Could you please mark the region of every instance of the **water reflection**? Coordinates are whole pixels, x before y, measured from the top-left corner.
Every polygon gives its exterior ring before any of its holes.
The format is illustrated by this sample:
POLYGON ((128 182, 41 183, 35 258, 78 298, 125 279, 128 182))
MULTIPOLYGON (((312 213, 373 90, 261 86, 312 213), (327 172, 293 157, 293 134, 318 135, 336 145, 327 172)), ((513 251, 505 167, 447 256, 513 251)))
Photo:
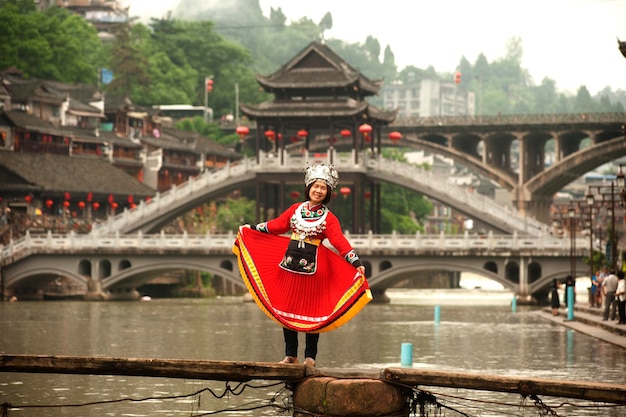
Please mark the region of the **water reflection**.
MULTIPOLYGON (((392 303, 385 305, 369 305, 351 322, 340 329, 321 335, 317 365, 322 368, 380 369, 390 366, 400 366, 401 343, 412 343, 414 368, 542 378, 626 383, 626 368, 623 349, 556 325, 537 316, 533 308, 521 306, 515 314, 511 310, 509 292, 460 291, 453 295, 443 292, 391 291, 392 303), (435 324, 434 305, 440 305, 440 322, 435 324)), ((207 300, 154 300, 147 302, 34 302, 0 303, 0 352, 9 354, 25 353, 32 354, 275 362, 284 356, 281 330, 252 303, 244 303, 239 297, 207 300)), ((220 400, 213 400, 209 392, 191 396, 206 387, 223 394, 226 385, 219 382, 111 376, 37 375, 0 373, 0 401, 16 404, 67 404, 116 399, 127 397, 140 398, 191 395, 182 398, 100 405, 89 410, 64 408, 42 414, 40 410, 24 409, 10 413, 17 416, 61 415, 66 416, 99 415, 112 416, 145 415, 188 416, 269 399, 280 390, 276 387, 264 389, 248 388, 240 396, 230 395, 220 400)), ((519 403, 519 396, 485 392, 467 392, 463 396, 519 403)), ((611 411, 573 409, 571 415, 611 415, 611 411)), ((276 410, 254 410, 239 415, 277 415, 276 410)), ((433 388, 439 395, 460 395, 460 391, 433 388)), ((503 415, 482 410, 480 415, 503 415)))

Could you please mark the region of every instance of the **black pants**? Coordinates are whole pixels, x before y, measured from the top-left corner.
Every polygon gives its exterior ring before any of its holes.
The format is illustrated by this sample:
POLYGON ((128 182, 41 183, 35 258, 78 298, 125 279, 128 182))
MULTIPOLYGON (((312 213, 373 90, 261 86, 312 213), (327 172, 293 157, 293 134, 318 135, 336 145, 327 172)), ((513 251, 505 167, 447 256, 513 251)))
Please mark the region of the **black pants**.
MULTIPOLYGON (((283 328, 284 337, 285 343, 285 352, 287 356, 298 357, 298 332, 289 329, 283 328)), ((305 351, 305 358, 309 358, 316 359, 318 342, 319 338, 319 334, 315 333, 306 333, 305 340, 306 340, 305 351)))
POLYGON ((618 300, 618 307, 619 319, 619 323, 626 324, 626 300, 622 301, 618 300))

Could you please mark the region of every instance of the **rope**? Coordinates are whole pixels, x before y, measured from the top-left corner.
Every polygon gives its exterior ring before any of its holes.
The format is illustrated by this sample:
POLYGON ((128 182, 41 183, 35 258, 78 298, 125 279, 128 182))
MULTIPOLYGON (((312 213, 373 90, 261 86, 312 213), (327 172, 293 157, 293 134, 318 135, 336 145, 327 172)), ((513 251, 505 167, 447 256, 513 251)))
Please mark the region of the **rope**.
POLYGON ((226 381, 224 391, 220 394, 209 388, 204 388, 192 393, 186 394, 167 396, 161 396, 138 398, 122 398, 114 400, 108 400, 71 404, 55 404, 35 405, 3 403, 1 406, 1 412, 0 417, 9 417, 9 410, 28 409, 61 408, 88 407, 98 405, 103 405, 127 402, 137 403, 158 400, 173 400, 194 397, 198 397, 198 406, 200 403, 200 396, 204 393, 209 393, 216 399, 221 399, 230 394, 237 396, 242 395, 247 388, 256 389, 265 389, 280 386, 282 387, 268 400, 261 400, 249 402, 244 404, 200 414, 191 414, 190 417, 198 417, 236 411, 248 411, 266 408, 272 408, 279 411, 287 411, 293 408, 289 404, 289 390, 286 384, 282 382, 264 385, 254 385, 240 382, 231 388, 231 381, 226 381), (283 400, 283 404, 278 403, 281 396, 286 396, 287 400, 283 400))

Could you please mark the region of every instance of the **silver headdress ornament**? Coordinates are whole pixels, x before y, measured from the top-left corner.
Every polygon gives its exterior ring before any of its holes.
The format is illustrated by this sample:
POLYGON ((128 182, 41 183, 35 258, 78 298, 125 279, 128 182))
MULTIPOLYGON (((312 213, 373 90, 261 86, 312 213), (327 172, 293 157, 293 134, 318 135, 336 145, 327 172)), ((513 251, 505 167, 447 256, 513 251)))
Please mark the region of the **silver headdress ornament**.
POLYGON ((337 170, 331 165, 323 164, 315 164, 306 168, 305 177, 305 185, 308 186, 312 183, 317 180, 324 180, 331 189, 335 189, 338 183, 339 179, 337 170))

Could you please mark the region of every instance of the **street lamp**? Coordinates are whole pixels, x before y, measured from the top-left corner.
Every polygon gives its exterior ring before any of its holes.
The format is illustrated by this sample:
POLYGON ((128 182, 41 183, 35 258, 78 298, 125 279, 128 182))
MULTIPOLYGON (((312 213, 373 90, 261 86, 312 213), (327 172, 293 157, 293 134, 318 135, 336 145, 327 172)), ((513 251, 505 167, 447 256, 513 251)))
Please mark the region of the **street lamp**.
POLYGON ((605 206, 611 221, 610 234, 608 238, 608 243, 610 247, 610 257, 611 267, 614 272, 617 271, 618 247, 619 240, 616 228, 616 211, 617 207, 615 203, 619 203, 622 208, 626 202, 626 177, 622 170, 622 165, 620 164, 619 172, 616 176, 615 181, 611 181, 610 185, 602 186, 589 186, 589 193, 586 199, 589 201, 593 200, 592 190, 597 189, 598 195, 601 196, 600 206, 605 206), (616 186, 622 190, 617 194, 616 187, 616 186))
POLYGON ((574 294, 576 274, 576 248, 576 234, 579 222, 579 218, 577 218, 577 206, 572 202, 569 206, 566 213, 560 212, 553 219, 552 223, 556 230, 557 234, 562 235, 564 231, 564 226, 566 226, 569 234, 570 242, 570 277, 573 282, 567 283, 565 291, 567 309, 568 313, 568 320, 573 320, 574 316, 574 310, 575 296, 574 294))

